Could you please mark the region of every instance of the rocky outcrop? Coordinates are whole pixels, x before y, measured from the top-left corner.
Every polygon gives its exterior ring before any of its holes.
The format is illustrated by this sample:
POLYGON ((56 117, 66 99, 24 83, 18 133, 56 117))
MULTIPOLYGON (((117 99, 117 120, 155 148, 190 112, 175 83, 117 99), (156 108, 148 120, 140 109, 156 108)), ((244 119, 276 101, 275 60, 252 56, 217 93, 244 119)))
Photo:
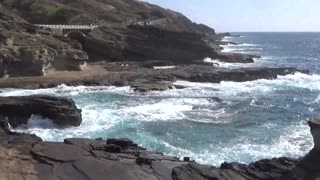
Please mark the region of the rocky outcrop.
POLYGON ((291 173, 283 177, 283 179, 301 180, 302 179, 311 180, 315 180, 320 179, 320 121, 308 121, 309 125, 311 129, 311 133, 313 137, 314 141, 314 148, 304 157, 297 163, 295 167, 291 172, 291 173))
POLYGON ((86 49, 92 58, 99 59, 104 59, 134 61, 139 61, 160 60, 170 62, 174 64, 189 64, 193 63, 193 60, 199 60, 208 57, 216 57, 217 52, 212 48, 203 40, 204 36, 200 34, 187 32, 177 32, 169 31, 150 26, 142 26, 134 25, 126 27, 102 27, 90 32, 85 44, 86 49))
POLYGON ((188 66, 181 66, 168 70, 168 75, 169 74, 181 80, 185 80, 193 82, 204 82, 219 83, 222 81, 227 81, 242 82, 255 80, 262 79, 276 79, 278 75, 283 75, 294 74, 295 72, 299 72, 308 73, 308 71, 301 71, 294 68, 263 68, 259 67, 247 68, 229 69, 223 68, 216 68, 211 66, 201 65, 190 65, 188 66))
MULTIPOLYGON (((163 90, 177 88, 184 88, 179 86, 173 85, 174 81, 181 80, 195 82, 202 82, 219 83, 222 81, 230 81, 241 82, 262 79, 275 79, 280 75, 294 74, 296 72, 309 73, 305 70, 299 70, 295 68, 266 68, 260 67, 229 69, 216 67, 208 65, 192 65, 176 66, 170 69, 154 69, 151 62, 143 63, 145 62, 127 62, 119 63, 115 62, 113 63, 101 63, 94 65, 88 65, 86 69, 78 73, 76 72, 66 72, 62 74, 58 72, 51 74, 46 77, 38 77, 12 78, 0 80, 0 88, 49 88, 64 84, 72 86, 83 85, 90 86, 107 85, 122 86, 131 86, 138 91, 163 90)), ((164 62, 154 61, 154 65, 169 65, 164 62)))
POLYGON ((43 118, 48 118, 54 122, 58 126, 79 126, 82 121, 81 110, 77 108, 74 102, 70 99, 62 97, 43 96, 39 95, 33 95, 35 96, 17 97, 0 97, 0 116, 7 117, 10 125, 15 128, 21 125, 26 124, 32 115, 37 115, 43 118))
POLYGON ((178 65, 185 64, 193 64, 197 61, 203 61, 203 59, 208 57, 213 59, 217 59, 223 62, 238 63, 253 63, 255 58, 259 58, 259 56, 246 54, 220 52, 220 48, 215 40, 214 35, 207 35, 211 33, 178 32, 166 30, 151 26, 146 26, 132 25, 127 27, 118 26, 114 27, 100 27, 89 33, 89 35, 86 39, 85 44, 85 50, 89 53, 91 58, 96 59, 110 59, 115 61, 123 60, 130 61, 147 62, 151 60, 157 60, 166 61, 170 63, 178 65))
MULTIPOLYGON (((23 2, 15 0, 9 3, 6 0, 0 3, 31 23, 40 24, 98 24, 100 27, 91 32, 81 42, 85 51, 90 55, 90 61, 141 61, 160 60, 170 62, 174 64, 192 64, 197 60, 202 60, 207 57, 227 62, 253 63, 253 56, 230 53, 220 53, 219 42, 223 36, 229 34, 223 34, 217 35, 214 29, 202 24, 198 24, 194 23, 183 15, 179 13, 150 4, 142 1, 110 0, 96 1, 98 0, 84 0, 70 1, 50 0, 23 2)), ((64 66, 87 58, 81 51, 69 50, 70 46, 63 51, 70 52, 61 56, 61 49, 60 45, 51 46, 48 48, 45 44, 54 44, 54 40, 46 38, 45 39, 32 37, 36 43, 24 51, 31 51, 29 58, 38 63, 30 64, 22 64, 27 67, 33 70, 25 70, 32 75, 40 75, 55 64, 50 62, 57 56, 55 62, 64 62, 68 59, 74 60, 64 66), (44 65, 40 62, 48 58, 50 59, 44 65), (33 46, 40 50, 34 53, 33 46), (35 71, 36 68, 41 71, 35 71)), ((14 52, 8 52, 11 56, 14 52)), ((7 58, 13 59, 15 56, 7 58)), ((30 39, 29 36, 24 39, 30 39)))
POLYGON ((232 63, 254 63, 254 58, 260 58, 260 56, 247 54, 235 53, 219 53, 218 56, 216 56, 220 61, 232 63))
POLYGON ((34 76, 40 76, 44 75, 51 70, 80 70, 88 59, 88 54, 81 50, 81 45, 78 43, 62 37, 55 37, 51 35, 49 31, 43 29, 39 29, 20 18, 4 8, 0 5, 0 77, 34 76))
POLYGON ((230 163, 232 164, 226 163, 222 164, 220 168, 209 166, 201 165, 194 162, 174 168, 172 173, 173 179, 178 180, 203 180, 207 179, 228 180, 276 180, 281 178, 282 176, 291 172, 298 160, 286 158, 278 158, 280 159, 264 160, 258 161, 248 165, 236 163, 230 163))

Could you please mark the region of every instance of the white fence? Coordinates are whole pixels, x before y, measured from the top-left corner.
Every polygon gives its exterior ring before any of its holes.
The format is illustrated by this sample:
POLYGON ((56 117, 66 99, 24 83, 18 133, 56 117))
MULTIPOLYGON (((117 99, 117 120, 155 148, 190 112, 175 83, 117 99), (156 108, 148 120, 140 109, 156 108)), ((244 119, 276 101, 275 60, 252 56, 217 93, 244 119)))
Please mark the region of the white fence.
POLYGON ((96 28, 100 26, 92 25, 56 25, 40 24, 35 24, 35 26, 44 27, 52 29, 78 29, 91 30, 96 28))

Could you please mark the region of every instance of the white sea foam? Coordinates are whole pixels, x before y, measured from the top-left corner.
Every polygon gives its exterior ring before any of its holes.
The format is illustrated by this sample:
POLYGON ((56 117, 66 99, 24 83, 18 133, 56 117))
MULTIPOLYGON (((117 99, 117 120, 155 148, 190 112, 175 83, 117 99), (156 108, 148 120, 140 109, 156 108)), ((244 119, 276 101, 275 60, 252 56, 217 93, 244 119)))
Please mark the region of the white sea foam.
POLYGON ((235 68, 244 67, 252 67, 257 66, 257 63, 261 63, 260 62, 260 58, 256 58, 255 61, 256 63, 236 63, 222 62, 217 59, 206 58, 205 57, 204 62, 208 63, 212 63, 214 65, 212 66, 227 68, 231 69, 235 68))
POLYGON ((97 92, 108 92, 129 93, 133 93, 132 88, 131 90, 129 86, 122 87, 108 86, 67 86, 63 84, 54 88, 42 89, 31 90, 25 89, 1 89, 2 93, 0 93, 0 96, 23 96, 28 95, 49 94, 55 94, 72 95, 76 95, 80 93, 97 92))
POLYGON ((175 66, 154 66, 154 69, 171 69, 177 67, 175 66))
POLYGON ((124 108, 122 111, 137 116, 139 120, 144 121, 156 121, 163 120, 161 121, 173 120, 177 120, 185 118, 184 112, 192 110, 193 106, 193 104, 199 104, 195 101, 202 101, 198 99, 193 100, 183 99, 165 99, 158 102, 152 103, 142 104, 137 106, 124 108))
POLYGON ((255 47, 260 45, 256 44, 244 43, 243 43, 236 45, 239 46, 251 47, 255 47))
POLYGON ((19 127, 15 130, 19 132, 28 131, 32 131, 32 129, 52 129, 56 128, 56 126, 53 122, 53 121, 47 118, 45 118, 45 119, 40 116, 36 115, 32 115, 28 121, 27 124, 23 124, 19 126, 19 127))
POLYGON ((184 81, 178 81, 174 83, 174 84, 190 88, 200 90, 194 93, 202 93, 202 95, 211 95, 219 97, 224 97, 230 99, 248 98, 256 96, 267 95, 271 93, 269 92, 276 91, 286 90, 293 89, 308 89, 312 91, 320 91, 320 75, 316 75, 314 74, 310 75, 301 73, 295 73, 295 74, 283 76, 278 76, 278 78, 274 80, 270 80, 262 79, 253 81, 243 82, 228 82, 224 81, 220 83, 199 83, 184 81), (207 93, 210 93, 202 88, 207 88, 211 89, 210 94, 207 93))
POLYGON ((234 38, 235 37, 228 36, 226 36, 220 41, 227 42, 234 38))
MULTIPOLYGON (((173 155, 181 157, 191 157, 198 162, 204 164, 210 164, 218 166, 222 163, 227 162, 233 162, 248 163, 259 160, 265 158, 286 157, 290 157, 297 158, 303 156, 313 147, 312 138, 309 129, 306 124, 302 122, 298 124, 289 126, 282 129, 283 133, 280 137, 276 139, 270 144, 263 142, 258 143, 251 141, 252 137, 236 137, 229 143, 223 146, 220 144, 205 144, 206 148, 202 149, 198 149, 193 147, 187 148, 189 149, 182 148, 164 141, 156 142, 161 144, 166 147, 166 154, 173 155)), ((278 126, 269 124, 268 126, 272 126, 275 128, 278 126)))

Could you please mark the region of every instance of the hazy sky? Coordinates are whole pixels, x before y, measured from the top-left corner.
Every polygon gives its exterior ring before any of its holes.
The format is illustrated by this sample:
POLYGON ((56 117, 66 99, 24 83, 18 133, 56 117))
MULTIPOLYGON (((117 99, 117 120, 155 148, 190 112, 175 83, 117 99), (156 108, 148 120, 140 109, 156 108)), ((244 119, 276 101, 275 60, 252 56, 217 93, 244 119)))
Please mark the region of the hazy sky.
POLYGON ((232 32, 237 31, 320 31, 320 0, 145 0, 151 3, 180 12, 181 12, 193 21, 206 24, 214 28, 220 32, 228 31, 232 32))

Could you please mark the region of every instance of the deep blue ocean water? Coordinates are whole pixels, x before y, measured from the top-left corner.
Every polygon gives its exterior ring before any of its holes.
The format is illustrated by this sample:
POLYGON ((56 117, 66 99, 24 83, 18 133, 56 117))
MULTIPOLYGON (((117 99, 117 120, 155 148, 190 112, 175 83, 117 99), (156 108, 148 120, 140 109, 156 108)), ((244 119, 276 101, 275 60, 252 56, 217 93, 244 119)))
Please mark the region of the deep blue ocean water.
POLYGON ((5 89, 1 96, 40 94, 50 94, 66 96, 72 98, 83 111, 83 122, 80 127, 63 129, 57 129, 49 122, 40 124, 37 117, 33 117, 28 121, 29 130, 17 129, 20 131, 34 133, 46 140, 59 141, 69 137, 86 137, 95 138, 128 137, 142 146, 171 155, 175 155, 180 157, 189 156, 201 163, 217 165, 225 161, 247 163, 260 159, 284 156, 299 157, 307 153, 313 147, 312 140, 306 121, 312 119, 320 117, 320 33, 235 33, 241 35, 241 37, 226 38, 225 41, 232 41, 244 44, 225 46, 225 51, 259 54, 263 58, 256 59, 256 63, 248 65, 220 63, 220 66, 231 68, 253 66, 284 67, 295 67, 311 70, 311 75, 298 73, 294 75, 279 76, 277 80, 260 80, 242 83, 228 82, 223 82, 219 84, 203 83, 175 82, 189 86, 185 89, 160 92, 135 93, 128 87, 68 87, 63 85, 51 89, 31 90, 5 89), (222 102, 216 102, 215 97, 221 98, 222 102))

